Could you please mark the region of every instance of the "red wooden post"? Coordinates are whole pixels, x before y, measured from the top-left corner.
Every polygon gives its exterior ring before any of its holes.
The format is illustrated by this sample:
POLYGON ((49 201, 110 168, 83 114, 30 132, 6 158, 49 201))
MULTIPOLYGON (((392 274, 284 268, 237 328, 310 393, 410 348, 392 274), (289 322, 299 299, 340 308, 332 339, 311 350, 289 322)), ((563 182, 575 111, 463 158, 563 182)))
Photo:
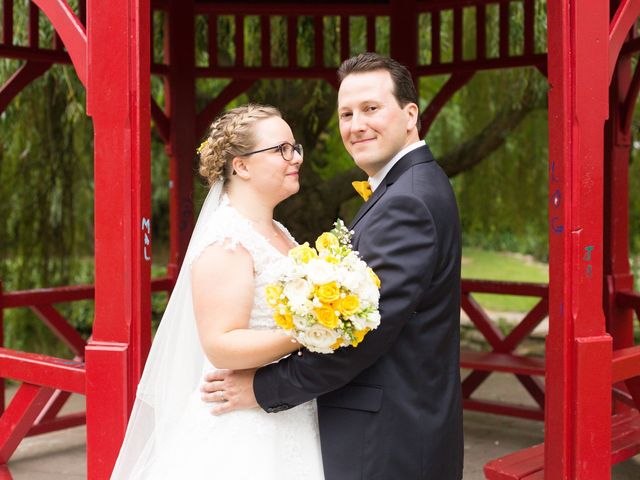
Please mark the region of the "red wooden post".
POLYGON ((165 88, 166 110, 170 125, 170 140, 166 150, 170 161, 170 256, 167 274, 175 281, 185 254, 193 227, 193 191, 194 179, 193 162, 198 142, 197 136, 195 102, 195 44, 194 21, 194 0, 173 0, 169 2, 164 50, 166 63, 170 66, 164 84, 165 88))
POLYGON ((150 0, 116 0, 109 2, 90 0, 88 4, 88 60, 87 111, 94 121, 95 189, 95 318, 92 338, 86 350, 87 441, 88 475, 90 479, 108 478, 120 447, 137 384, 150 341, 150 264, 151 258, 149 132, 150 116, 150 57, 150 0))
POLYGON ((390 56, 406 66, 411 72, 417 87, 418 87, 416 67, 418 62, 418 12, 416 0, 391 0, 390 5, 390 56))
POLYGON ((605 142, 604 157, 605 161, 604 238, 605 308, 608 330, 612 336, 614 349, 629 347, 633 345, 633 311, 630 307, 623 308, 616 305, 616 292, 633 290, 633 278, 630 272, 629 263, 628 230, 628 204, 629 200, 628 189, 629 159, 631 144, 630 132, 624 128, 625 101, 629 92, 631 81, 631 58, 627 56, 619 58, 610 88, 609 118, 605 125, 605 142))
POLYGON ((550 236, 550 322, 547 346, 545 452, 545 479, 605 479, 610 477, 611 425, 610 389, 611 385, 611 339, 606 333, 602 309, 603 207, 603 125, 608 112, 608 72, 603 66, 608 64, 609 4, 604 1, 586 3, 574 0, 548 3, 548 61, 550 86, 549 103, 550 202, 549 206, 550 236))

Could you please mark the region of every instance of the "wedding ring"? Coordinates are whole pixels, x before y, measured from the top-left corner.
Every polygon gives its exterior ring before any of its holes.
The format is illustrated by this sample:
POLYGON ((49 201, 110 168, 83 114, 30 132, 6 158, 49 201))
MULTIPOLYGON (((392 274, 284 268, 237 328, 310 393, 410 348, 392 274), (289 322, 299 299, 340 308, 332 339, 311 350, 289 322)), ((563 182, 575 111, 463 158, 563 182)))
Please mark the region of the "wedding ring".
POLYGON ((226 399, 225 399, 223 391, 220 391, 220 397, 222 402, 226 402, 226 399))

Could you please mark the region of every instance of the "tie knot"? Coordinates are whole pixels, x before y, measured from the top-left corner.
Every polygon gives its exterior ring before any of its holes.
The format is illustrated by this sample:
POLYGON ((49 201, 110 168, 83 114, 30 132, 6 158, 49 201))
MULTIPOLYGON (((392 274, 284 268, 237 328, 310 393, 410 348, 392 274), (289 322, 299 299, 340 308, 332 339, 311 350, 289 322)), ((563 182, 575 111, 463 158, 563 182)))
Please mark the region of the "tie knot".
POLYGON ((370 185, 368 181, 353 181, 352 184, 357 193, 366 201, 369 199, 373 192, 370 185))

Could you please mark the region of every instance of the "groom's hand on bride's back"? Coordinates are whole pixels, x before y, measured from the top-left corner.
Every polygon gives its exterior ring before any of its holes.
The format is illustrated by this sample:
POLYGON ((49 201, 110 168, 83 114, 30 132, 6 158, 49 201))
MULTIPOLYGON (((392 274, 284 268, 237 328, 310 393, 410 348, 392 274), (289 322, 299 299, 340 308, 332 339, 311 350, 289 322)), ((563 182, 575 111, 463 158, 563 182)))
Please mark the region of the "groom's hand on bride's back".
POLYGON ((253 389, 253 380, 255 373, 255 369, 248 369, 246 370, 215 370, 206 374, 204 378, 204 383, 201 388, 202 396, 202 400, 212 404, 211 414, 215 415, 220 415, 231 411, 254 408, 258 406, 253 389))

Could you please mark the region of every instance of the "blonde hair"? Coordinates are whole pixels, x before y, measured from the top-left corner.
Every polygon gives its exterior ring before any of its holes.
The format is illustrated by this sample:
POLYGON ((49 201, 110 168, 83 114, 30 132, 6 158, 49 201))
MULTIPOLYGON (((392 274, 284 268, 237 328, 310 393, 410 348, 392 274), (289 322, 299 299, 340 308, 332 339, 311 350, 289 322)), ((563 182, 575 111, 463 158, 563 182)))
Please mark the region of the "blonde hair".
POLYGON ((257 121, 273 117, 281 117, 279 110, 272 106, 256 104, 247 104, 232 109, 219 116, 211 125, 209 134, 198 150, 200 161, 199 173, 207 179, 210 185, 221 179, 228 181, 232 173, 232 167, 231 162, 233 158, 251 151, 255 147, 254 126, 257 121))

